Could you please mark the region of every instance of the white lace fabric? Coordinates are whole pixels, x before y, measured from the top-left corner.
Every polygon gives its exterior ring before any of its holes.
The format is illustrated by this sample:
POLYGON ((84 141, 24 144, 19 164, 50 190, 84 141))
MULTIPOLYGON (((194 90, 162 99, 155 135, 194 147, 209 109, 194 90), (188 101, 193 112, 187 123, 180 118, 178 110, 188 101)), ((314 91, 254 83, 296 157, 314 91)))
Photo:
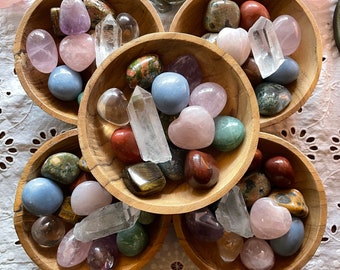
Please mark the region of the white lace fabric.
MULTIPOLYGON (((303 0, 314 14, 321 33, 323 48, 323 63, 320 78, 312 96, 300 110, 287 119, 263 130, 283 138, 292 143, 306 155, 314 165, 320 176, 325 188, 328 206, 328 216, 326 229, 319 247, 312 259, 308 262, 304 269, 340 269, 340 175, 340 65, 340 56, 334 42, 332 23, 336 0, 303 0)), ((26 254, 19 242, 14 229, 13 220, 13 205, 17 184, 26 163, 39 146, 51 138, 75 126, 64 123, 50 116, 34 104, 24 91, 14 71, 14 62, 12 50, 16 30, 24 11, 34 0, 22 0, 15 4, 0 8, 0 196, 1 200, 0 213, 0 269, 20 269, 25 270, 38 268, 26 254)), ((144 269, 198 269, 185 254, 176 237, 172 227, 164 243, 159 251, 144 269)), ((167 30, 174 12, 167 14, 160 14, 167 30)))

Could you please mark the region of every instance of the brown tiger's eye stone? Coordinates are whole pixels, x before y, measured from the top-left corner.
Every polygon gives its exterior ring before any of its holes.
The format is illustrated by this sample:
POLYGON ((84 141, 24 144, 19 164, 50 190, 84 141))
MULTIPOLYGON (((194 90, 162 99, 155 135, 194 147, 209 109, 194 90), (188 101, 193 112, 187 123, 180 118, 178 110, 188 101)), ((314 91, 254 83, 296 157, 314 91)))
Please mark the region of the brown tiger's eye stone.
POLYGON ((284 207, 288 209, 291 214, 298 217, 305 217, 307 216, 309 211, 302 194, 299 190, 295 189, 284 189, 286 190, 281 190, 273 192, 268 196, 279 204, 279 205, 284 207))
POLYGON ((219 176, 219 169, 215 160, 211 155, 197 150, 191 150, 187 155, 185 163, 185 176, 188 182, 193 188, 198 189, 206 189, 210 188, 216 184, 218 180, 219 176))
POLYGON ((270 19, 270 15, 268 11, 265 6, 264 6, 260 3, 256 1, 245 1, 245 2, 241 4, 240 9, 241 18, 240 19, 240 27, 246 29, 244 30, 249 30, 249 29, 257 20, 259 18, 262 16, 268 19, 270 19))
POLYGON ((254 88, 262 82, 262 79, 261 74, 257 65, 253 57, 248 57, 248 58, 242 66, 242 68, 246 74, 251 83, 254 88))
POLYGON ((274 185, 279 188, 287 188, 292 187, 295 181, 295 177, 293 168, 289 160, 286 158, 282 156, 276 156, 267 160, 264 165, 264 171, 270 182, 274 185))

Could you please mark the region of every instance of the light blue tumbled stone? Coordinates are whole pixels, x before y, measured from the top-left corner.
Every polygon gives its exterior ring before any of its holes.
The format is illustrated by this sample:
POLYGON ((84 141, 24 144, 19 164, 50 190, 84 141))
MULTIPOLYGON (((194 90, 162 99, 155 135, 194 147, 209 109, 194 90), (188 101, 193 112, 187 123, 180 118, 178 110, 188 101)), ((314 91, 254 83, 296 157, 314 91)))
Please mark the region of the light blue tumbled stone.
POLYGON ((289 256, 293 255, 298 251, 302 244, 304 237, 304 225, 300 218, 294 217, 293 216, 292 221, 291 227, 290 229, 286 234, 279 238, 270 240, 270 245, 275 253, 280 255, 283 256, 289 256))
POLYGON ((51 73, 48 80, 48 88, 52 95, 59 99, 63 101, 67 101, 76 100, 78 96, 83 90, 83 83, 81 75, 77 72, 71 69, 67 65, 62 65, 56 67, 51 73))
POLYGON ((299 65, 295 60, 290 57, 286 56, 284 61, 277 70, 271 75, 265 79, 266 81, 276 83, 283 85, 289 84, 297 79, 300 71, 299 65))
POLYGON ((187 79, 179 73, 171 72, 164 72, 157 76, 154 80, 152 84, 151 92, 157 109, 165 114, 170 115, 174 115, 179 113, 189 104, 190 90, 189 85, 187 79))
POLYGON ((218 116, 214 118, 215 126, 215 134, 213 142, 213 146, 217 149, 224 152, 231 151, 237 148, 242 142, 245 136, 245 129, 243 123, 238 119, 234 117, 230 116, 218 116))
POLYGON ((61 205, 63 201, 63 193, 61 189, 57 183, 47 178, 42 177, 38 177, 33 179, 26 183, 22 192, 22 201, 23 205, 27 211, 34 215, 39 216, 45 216, 50 215, 57 211, 61 205))

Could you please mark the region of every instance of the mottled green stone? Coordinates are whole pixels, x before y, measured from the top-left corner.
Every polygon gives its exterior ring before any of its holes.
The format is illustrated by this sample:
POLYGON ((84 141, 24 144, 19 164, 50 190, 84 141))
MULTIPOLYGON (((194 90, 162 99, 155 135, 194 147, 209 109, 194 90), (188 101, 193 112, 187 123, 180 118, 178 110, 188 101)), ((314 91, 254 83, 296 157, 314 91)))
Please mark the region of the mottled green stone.
POLYGON ((217 33, 226 27, 237 28, 240 22, 240 10, 238 6, 235 2, 226 0, 211 0, 208 5, 204 19, 204 26, 207 31, 213 32, 217 33))
POLYGON ((288 89, 282 85, 274 83, 265 82, 260 84, 255 88, 255 92, 259 108, 260 114, 264 116, 272 116, 277 114, 284 110, 291 102, 291 95, 288 89))
POLYGON ((48 157, 43 164, 41 168, 41 174, 45 177, 60 183, 68 185, 75 181, 79 175, 81 171, 78 165, 79 157, 71 153, 65 152, 59 152, 48 157))
POLYGON ((218 116, 214 118, 215 126, 215 134, 214 139, 212 145, 217 149, 221 151, 226 152, 231 151, 237 148, 242 142, 245 136, 245 129, 243 123, 238 119, 234 117, 228 116, 218 116))
POLYGON ((271 185, 268 179, 265 175, 265 174, 257 172, 254 172, 241 178, 237 185, 239 187, 242 194, 247 207, 251 207, 255 201, 261 198, 269 195, 271 190, 271 185))
POLYGON ((136 59, 127 67, 126 74, 126 78, 131 89, 134 89, 137 85, 147 90, 151 87, 152 83, 156 76, 160 74, 162 70, 162 65, 158 55, 150 54, 151 55, 146 55, 136 59))
POLYGON ((138 222, 141 224, 145 225, 149 225, 154 222, 154 219, 155 221, 157 215, 156 214, 144 211, 141 211, 139 217, 137 221, 138 222))
POLYGON ((149 242, 149 236, 147 232, 144 228, 140 223, 135 223, 135 225, 125 230, 118 232, 117 235, 116 243, 119 250, 123 255, 130 257, 135 256, 139 254, 145 249, 149 242))

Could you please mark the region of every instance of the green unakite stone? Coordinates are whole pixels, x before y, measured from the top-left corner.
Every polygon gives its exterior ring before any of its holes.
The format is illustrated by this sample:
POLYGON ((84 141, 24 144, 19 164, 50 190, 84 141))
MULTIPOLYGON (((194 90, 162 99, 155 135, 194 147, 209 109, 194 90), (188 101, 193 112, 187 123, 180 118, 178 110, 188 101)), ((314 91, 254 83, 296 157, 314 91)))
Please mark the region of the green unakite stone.
POLYGON ((236 118, 229 116, 218 116, 214 118, 215 126, 215 134, 214 139, 212 145, 217 149, 224 152, 231 151, 237 148, 242 142, 245 136, 245 130, 244 126, 242 122, 236 118))
POLYGON ((135 223, 135 225, 125 230, 119 232, 118 231, 116 240, 117 246, 120 252, 124 255, 130 257, 135 256, 139 254, 145 249, 148 244, 149 240, 149 236, 147 232, 141 224, 137 223, 135 223))
POLYGON ((134 89, 137 85, 147 90, 151 87, 152 83, 156 76, 160 74, 162 69, 162 65, 159 59, 158 55, 150 54, 152 55, 146 55, 136 59, 129 65, 126 71, 126 78, 131 89, 134 89))
POLYGON ((75 181, 79 175, 81 171, 78 165, 79 157, 71 153, 65 152, 59 152, 48 157, 42 166, 41 171, 42 176, 50 179, 60 183, 68 185, 75 181))
POLYGON ((255 92, 259 108, 260 114, 264 116, 271 116, 279 113, 285 109, 289 104, 291 100, 291 94, 287 88, 279 84, 273 83, 269 83, 265 82, 260 84, 255 88, 255 92))

